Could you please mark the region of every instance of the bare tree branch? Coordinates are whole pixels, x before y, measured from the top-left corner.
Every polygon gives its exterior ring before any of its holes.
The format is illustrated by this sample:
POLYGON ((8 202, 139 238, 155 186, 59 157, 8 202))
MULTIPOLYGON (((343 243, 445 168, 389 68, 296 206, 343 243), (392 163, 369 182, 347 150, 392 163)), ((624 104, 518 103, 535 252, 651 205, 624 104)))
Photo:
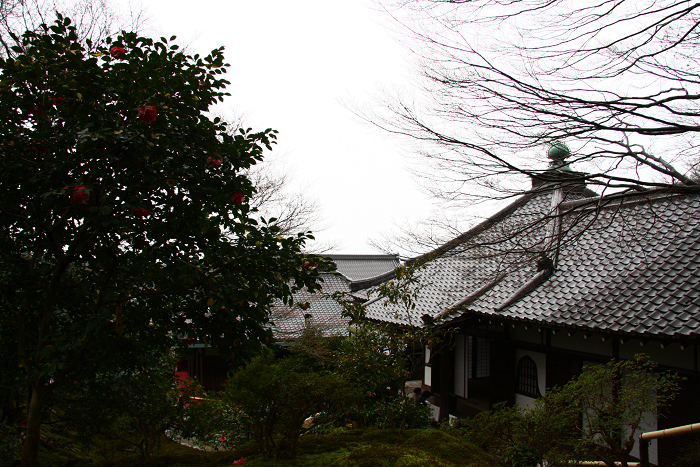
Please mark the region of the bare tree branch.
POLYGON ((9 56, 13 54, 11 47, 18 44, 13 37, 19 37, 27 30, 38 31, 42 24, 51 24, 55 19, 57 13, 70 18, 81 41, 89 41, 94 44, 101 42, 107 37, 116 34, 122 30, 140 31, 148 20, 141 5, 128 5, 129 11, 121 11, 108 0, 0 0, 0 53, 5 56, 9 56))
MULTIPOLYGON (((378 0, 379 6, 391 16, 418 60, 424 94, 416 96, 385 96, 383 110, 363 117, 385 130, 414 140, 422 163, 417 170, 427 189, 447 207, 509 199, 529 191, 531 180, 548 171, 547 148, 562 141, 572 149, 569 162, 590 188, 598 192, 700 191, 693 170, 700 158, 700 3, 675 0, 599 0, 583 3, 571 0, 378 0)), ((429 230, 440 226, 432 221, 429 230)))

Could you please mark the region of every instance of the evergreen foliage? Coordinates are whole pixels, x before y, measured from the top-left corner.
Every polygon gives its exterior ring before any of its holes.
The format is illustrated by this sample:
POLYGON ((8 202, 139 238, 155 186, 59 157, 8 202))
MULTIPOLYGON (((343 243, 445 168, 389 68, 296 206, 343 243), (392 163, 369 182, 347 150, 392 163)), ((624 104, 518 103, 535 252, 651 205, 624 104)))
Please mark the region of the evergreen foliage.
MULTIPOLYGON (((0 339, 3 413, 13 412, 13 424, 22 419, 17 410, 26 398, 27 439, 24 444, 23 467, 35 466, 41 425, 49 395, 56 389, 92 378, 102 368, 135 368, 142 348, 166 351, 178 343, 178 336, 199 339, 229 358, 239 358, 257 351, 271 334, 265 326, 273 301, 291 302, 293 289, 317 288, 318 270, 303 268, 301 249, 309 235, 282 236, 273 221, 255 222, 248 201, 255 189, 243 172, 261 159, 275 141, 275 131, 240 130, 232 135, 221 119, 208 117, 209 107, 226 96, 222 47, 205 56, 184 54, 169 38, 154 40, 126 32, 101 44, 81 43, 69 19, 59 16, 57 22, 18 38, 11 57, 0 59, 0 186, 0 339)), ((313 258, 315 264, 324 265, 323 258, 313 258)))

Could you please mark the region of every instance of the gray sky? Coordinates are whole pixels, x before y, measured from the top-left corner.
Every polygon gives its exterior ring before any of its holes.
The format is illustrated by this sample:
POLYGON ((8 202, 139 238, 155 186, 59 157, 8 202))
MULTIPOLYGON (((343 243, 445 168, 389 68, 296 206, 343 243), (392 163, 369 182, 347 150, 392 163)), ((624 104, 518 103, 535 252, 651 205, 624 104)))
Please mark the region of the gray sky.
POLYGON ((315 235, 321 243, 341 243, 336 253, 378 253, 367 244, 367 238, 378 238, 380 233, 389 231, 394 224, 428 217, 430 206, 428 198, 417 189, 413 177, 404 169, 410 148, 360 120, 343 105, 353 101, 369 106, 380 89, 407 85, 411 72, 408 55, 386 27, 387 19, 364 0, 328 0, 182 1, 148 0, 143 6, 150 17, 145 34, 157 36, 178 35, 178 42, 193 52, 203 53, 222 45, 226 47, 225 57, 231 65, 227 74, 231 96, 217 111, 229 116, 242 115, 246 125, 256 129, 273 128, 279 131, 278 143, 273 155, 292 176, 293 183, 305 188, 306 194, 321 203, 325 229, 315 235))

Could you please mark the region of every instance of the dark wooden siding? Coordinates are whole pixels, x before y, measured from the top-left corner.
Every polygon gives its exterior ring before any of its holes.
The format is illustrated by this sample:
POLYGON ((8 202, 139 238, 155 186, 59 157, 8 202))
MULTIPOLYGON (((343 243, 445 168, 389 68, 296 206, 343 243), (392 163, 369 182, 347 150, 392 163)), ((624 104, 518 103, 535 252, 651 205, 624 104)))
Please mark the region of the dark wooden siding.
POLYGON ((491 389, 490 406, 500 402, 505 402, 509 404, 513 404, 515 399, 515 374, 516 370, 515 353, 515 349, 512 344, 501 340, 496 340, 490 342, 490 385, 491 389))
MULTIPOLYGON (((700 380, 696 378, 690 378, 681 383, 681 389, 673 403, 667 416, 659 419, 658 426, 659 430, 696 423, 700 423, 700 380)), ((690 433, 669 438, 659 439, 658 449, 659 453, 659 467, 672 466, 678 457, 682 456, 694 443, 700 443, 700 433, 690 433)), ((689 467, 700 464, 699 458, 695 464, 685 464, 689 467)))
POLYGON ((572 379, 581 374, 583 363, 581 358, 564 352, 550 351, 546 357, 546 388, 558 387, 562 387, 572 379))

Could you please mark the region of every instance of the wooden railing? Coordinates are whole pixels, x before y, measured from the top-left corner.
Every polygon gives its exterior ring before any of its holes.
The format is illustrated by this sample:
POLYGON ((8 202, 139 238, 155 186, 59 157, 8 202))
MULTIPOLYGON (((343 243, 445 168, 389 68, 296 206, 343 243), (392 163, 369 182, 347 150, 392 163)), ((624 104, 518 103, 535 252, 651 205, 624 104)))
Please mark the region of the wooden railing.
POLYGON ((639 444, 641 464, 642 467, 649 467, 649 454, 648 450, 649 446, 649 440, 656 439, 666 438, 689 433, 700 432, 700 423, 696 423, 694 424, 687 425, 656 431, 642 433, 639 438, 639 444))

